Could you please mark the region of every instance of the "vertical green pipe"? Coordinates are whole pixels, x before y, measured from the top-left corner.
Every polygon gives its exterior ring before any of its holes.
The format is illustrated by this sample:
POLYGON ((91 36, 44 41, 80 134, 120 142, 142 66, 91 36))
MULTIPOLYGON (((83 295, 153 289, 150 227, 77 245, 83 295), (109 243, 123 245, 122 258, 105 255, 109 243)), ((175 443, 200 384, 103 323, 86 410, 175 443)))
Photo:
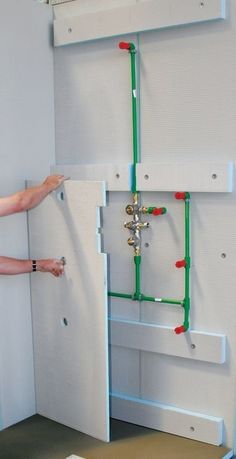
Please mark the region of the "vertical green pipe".
POLYGON ((184 326, 187 331, 189 327, 190 300, 190 267, 191 263, 190 252, 190 194, 186 192, 185 205, 185 259, 186 263, 185 272, 185 288, 184 311, 185 311, 184 318, 184 326))
POLYGON ((138 134, 138 128, 137 105, 137 93, 136 70, 136 51, 135 46, 132 42, 130 45, 131 69, 131 76, 132 98, 132 114, 133 136, 133 160, 132 181, 132 185, 131 189, 133 193, 137 192, 136 166, 139 161, 138 134))
MULTIPOLYGON (((138 124, 137 101, 137 90, 136 67, 136 49, 134 44, 130 42, 130 49, 129 49, 131 61, 131 77, 132 99, 132 123, 133 145, 133 154, 132 177, 132 181, 131 190, 134 194, 138 193, 137 188, 136 166, 140 159, 139 156, 139 143, 138 124)), ((140 253, 134 256, 135 270, 135 289, 134 298, 138 300, 141 299, 141 272, 140 274, 141 257, 140 253)))
POLYGON ((140 278, 140 273, 141 257, 142 256, 138 255, 134 256, 135 270, 135 288, 134 299, 139 300, 141 300, 141 296, 140 283, 141 285, 140 278))

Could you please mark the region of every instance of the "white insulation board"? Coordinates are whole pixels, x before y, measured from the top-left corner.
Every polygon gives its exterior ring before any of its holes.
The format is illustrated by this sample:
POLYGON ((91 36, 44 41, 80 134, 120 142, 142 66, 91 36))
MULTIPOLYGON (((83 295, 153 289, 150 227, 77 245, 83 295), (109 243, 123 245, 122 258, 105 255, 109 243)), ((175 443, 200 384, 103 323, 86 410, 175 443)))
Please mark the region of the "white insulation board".
MULTIPOLYGON (((234 167, 233 162, 209 162, 197 161, 199 162, 181 163, 141 163, 137 164, 137 189, 141 191, 181 191, 218 193, 223 192, 232 192, 233 188, 233 175, 234 167)), ((129 191, 131 188, 131 174, 132 168, 131 164, 114 164, 63 165, 51 167, 51 173, 62 173, 71 179, 84 180, 105 180, 107 191, 129 191)))
MULTIPOLYGON (((10 195, 24 189, 26 176, 39 180, 49 174, 50 163, 55 162, 54 107, 53 64, 53 53, 48 34, 52 18, 51 8, 30 0, 0 1, 0 28, 4 37, 0 43, 1 66, 0 79, 1 105, 0 120, 1 130, 0 143, 1 157, 0 180, 0 193, 1 197, 10 195)), ((30 290, 29 276, 25 274, 20 276, 0 276, 1 317, 0 332, 0 429, 4 429, 35 414, 35 396, 30 290)), ((0 241, 0 256, 28 258, 27 215, 23 213, 1 218, 0 241)))
POLYGON ((51 166, 51 173, 63 173, 67 177, 69 177, 73 180, 105 181, 106 185, 106 190, 111 191, 126 191, 130 190, 131 186, 131 164, 114 164, 98 164, 76 165, 51 166))
POLYGON ((223 437, 223 419, 215 417, 203 415, 199 413, 184 410, 174 407, 132 397, 127 397, 117 394, 112 394, 111 401, 111 414, 114 418, 137 424, 178 435, 216 445, 221 445, 223 437))
MULTIPOLYGON (((236 2, 229 0, 226 20, 212 21, 185 27, 171 28, 60 47, 55 48, 56 161, 58 165, 111 164, 129 164, 132 160, 132 116, 130 78, 130 55, 118 49, 119 40, 133 41, 138 49, 138 69, 140 85, 140 131, 142 164, 170 164, 168 175, 157 180, 176 191, 184 191, 182 181, 173 186, 170 171, 177 164, 191 165, 191 182, 185 183, 187 188, 197 181, 195 175, 199 175, 199 191, 191 194, 191 327, 201 332, 226 336, 226 362, 222 364, 111 345, 111 392, 137 397, 190 411, 224 419, 223 444, 234 447, 236 360, 235 311, 236 284, 233 279, 236 268, 235 218, 236 212, 235 191, 229 194, 227 180, 212 179, 211 183, 201 179, 207 165, 226 164, 236 161, 235 144, 235 96, 236 60, 231 57, 235 55, 236 29, 236 2)), ((155 189, 141 194, 142 204, 167 207, 167 214, 157 218, 145 216, 151 227, 142 235, 142 291, 153 296, 176 298, 184 298, 184 271, 175 269, 175 262, 184 256, 184 204, 174 199, 173 194, 164 191, 159 194, 155 189)), ((109 254, 109 287, 111 291, 132 293, 134 288, 133 252, 127 245, 128 231, 122 227, 126 219, 125 206, 132 202, 130 193, 109 192, 109 206, 103 209, 104 251, 109 254)), ((114 319, 140 322, 174 328, 182 320, 182 311, 170 305, 129 301, 116 298, 109 298, 109 314, 114 319)), ((126 1, 96 0, 89 2, 80 0, 77 15, 102 8, 108 9, 109 5, 126 6, 126 1)), ((217 173, 209 168, 209 174, 217 173)), ((138 3, 127 0, 127 4, 138 3)))
POLYGON ((108 354, 106 254, 99 253, 100 237, 97 233, 100 223, 97 209, 105 204, 105 190, 103 182, 82 182, 68 181, 58 190, 49 195, 42 204, 31 212, 29 216, 30 246, 30 255, 33 259, 65 256, 66 260, 65 275, 60 279, 48 274, 34 273, 31 277, 32 299, 37 413, 102 440, 109 441, 108 354))
POLYGON ((65 17, 54 21, 54 42, 55 46, 81 42, 115 36, 171 27, 199 22, 221 19, 225 17, 225 0, 210 0, 203 2, 196 0, 147 0, 123 7, 119 8, 111 8, 93 13, 65 17))
POLYGON ((217 363, 225 363, 225 336, 214 334, 195 331, 191 331, 180 336, 175 335, 173 328, 151 324, 137 322, 111 319, 110 322, 110 342, 112 345, 126 347, 130 349, 137 349, 142 351, 153 352, 180 357, 217 363))
POLYGON ((168 163, 141 163, 137 165, 137 188, 143 191, 178 191, 201 192, 232 192, 233 188, 233 162, 218 162, 220 163, 197 161, 199 162, 185 163, 168 163))

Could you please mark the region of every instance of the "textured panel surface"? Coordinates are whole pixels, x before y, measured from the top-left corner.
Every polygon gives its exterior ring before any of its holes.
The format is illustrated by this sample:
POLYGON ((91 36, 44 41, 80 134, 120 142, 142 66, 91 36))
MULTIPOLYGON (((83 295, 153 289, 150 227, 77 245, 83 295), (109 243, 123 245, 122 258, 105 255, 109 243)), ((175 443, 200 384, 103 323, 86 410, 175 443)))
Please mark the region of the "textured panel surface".
POLYGON ((223 420, 220 418, 208 416, 193 412, 180 409, 170 406, 130 397, 123 397, 112 393, 111 402, 111 414, 114 418, 137 424, 143 425, 150 428, 154 428, 158 430, 165 431, 189 438, 216 445, 220 445, 223 440, 223 420))
POLYGON ((180 336, 176 336, 173 329, 169 327, 154 325, 131 321, 119 321, 114 319, 110 321, 110 339, 112 345, 120 346, 143 351, 147 351, 193 359, 217 363, 225 363, 225 336, 194 331, 184 334, 180 336))
MULTIPOLYGON (((142 33, 135 35, 88 42, 72 46, 55 48, 56 138, 57 164, 81 164, 130 163, 132 159, 132 131, 130 77, 130 56, 117 48, 120 39, 134 42, 138 48, 140 91, 141 163, 179 164, 199 163, 218 164, 236 161, 235 99, 236 61, 233 57, 235 53, 236 31, 236 2, 228 0, 228 14, 225 21, 215 21, 189 26, 142 33)), ((205 333, 226 335, 226 361, 223 365, 116 346, 111 354, 112 384, 116 392, 149 400, 224 419, 224 444, 232 447, 234 441, 236 360, 233 353, 236 348, 235 313, 236 284, 233 279, 236 268, 236 193, 192 193, 191 206, 192 265, 191 276, 191 327, 205 333)), ((167 214, 159 218, 145 216, 151 227, 142 233, 142 256, 141 277, 142 291, 153 296, 184 298, 184 271, 175 269, 175 262, 184 256, 184 204, 174 199, 172 192, 142 192, 142 205, 166 206, 167 214)), ((134 292, 134 273, 133 252, 127 245, 128 231, 122 226, 127 217, 124 207, 132 201, 129 193, 111 192, 108 196, 109 206, 103 209, 104 251, 109 254, 109 289, 116 292, 134 292)), ((128 301, 117 298, 109 298, 110 317, 117 319, 173 327, 179 323, 181 313, 178 308, 162 304, 128 301)), ((77 15, 95 12, 113 6, 126 6, 126 1, 118 0, 80 0, 77 15)), ((71 2, 68 11, 78 2, 71 2)), ((200 173, 199 182, 204 174, 204 168, 200 173)))
MULTIPOLYGON (((53 54, 48 32, 52 19, 52 11, 49 7, 30 0, 14 0, 10 2, 0 1, 0 27, 5 39, 0 42, 1 65, 0 80, 0 99, 1 103, 0 120, 1 131, 0 142, 1 157, 0 162, 0 196, 6 196, 25 188, 25 177, 40 180, 49 174, 50 164, 55 161, 55 135, 53 73, 53 54)), ((35 414, 34 372, 29 275, 20 276, 0 276, 1 317, 0 332, 0 428, 5 428, 35 414)), ((27 217, 25 213, 1 218, 0 241, 0 255, 27 259, 28 250, 27 217)))
POLYGON ((137 186, 140 191, 174 191, 185 190, 191 192, 232 192, 233 186, 233 162, 211 163, 197 161, 199 162, 185 163, 171 163, 167 164, 157 163, 142 163, 137 166, 137 186))
POLYGON ((64 4, 57 5, 57 7, 53 9, 54 13, 54 18, 57 19, 69 16, 75 16, 83 14, 93 13, 106 10, 110 8, 119 8, 123 6, 134 5, 136 2, 136 0, 95 0, 88 2, 88 0, 74 0, 71 2, 67 3, 67 5, 62 5, 64 4))
POLYGON ((105 205, 104 183, 100 182, 81 182, 69 181, 58 191, 53 193, 36 209, 31 212, 29 218, 31 258, 57 257, 65 256, 67 262, 64 277, 56 278, 38 273, 32 276, 32 295, 37 411, 40 414, 103 440, 109 441, 108 370, 107 296, 106 255, 99 252, 100 237, 97 233, 100 224, 96 207, 105 205))
POLYGON ((130 190, 131 186, 131 165, 129 164, 122 165, 110 164, 90 164, 86 165, 72 165, 54 166, 50 169, 52 173, 61 173, 69 177, 73 180, 82 180, 105 181, 107 191, 126 191, 130 190))
POLYGON ((179 1, 173 0, 148 0, 121 8, 109 8, 105 11, 99 11, 85 15, 77 16, 69 16, 64 19, 58 19, 54 21, 54 44, 57 46, 114 36, 170 27, 192 23, 201 22, 223 18, 225 14, 224 0, 210 0, 201 3, 195 0, 183 0, 179 1))

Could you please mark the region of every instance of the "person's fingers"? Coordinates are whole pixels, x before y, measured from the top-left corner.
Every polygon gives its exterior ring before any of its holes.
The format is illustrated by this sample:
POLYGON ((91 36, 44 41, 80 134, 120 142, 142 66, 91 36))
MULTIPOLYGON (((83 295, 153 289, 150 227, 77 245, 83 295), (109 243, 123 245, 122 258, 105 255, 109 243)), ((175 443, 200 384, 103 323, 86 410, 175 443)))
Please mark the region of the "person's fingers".
POLYGON ((64 266, 61 260, 60 261, 56 260, 56 266, 54 268, 55 275, 58 277, 62 275, 64 272, 64 266))
POLYGON ((62 259, 49 259, 43 260, 41 261, 42 267, 43 268, 42 271, 51 273, 53 275, 56 277, 59 277, 63 275, 64 274, 64 270, 65 260, 62 256, 62 259))
POLYGON ((55 177, 55 181, 59 183, 63 183, 65 179, 65 176, 63 175, 56 175, 58 176, 53 176, 55 177))
POLYGON ((64 181, 65 180, 65 176, 62 174, 56 174, 47 177, 44 182, 46 185, 50 186, 51 190, 52 191, 59 187, 64 181))

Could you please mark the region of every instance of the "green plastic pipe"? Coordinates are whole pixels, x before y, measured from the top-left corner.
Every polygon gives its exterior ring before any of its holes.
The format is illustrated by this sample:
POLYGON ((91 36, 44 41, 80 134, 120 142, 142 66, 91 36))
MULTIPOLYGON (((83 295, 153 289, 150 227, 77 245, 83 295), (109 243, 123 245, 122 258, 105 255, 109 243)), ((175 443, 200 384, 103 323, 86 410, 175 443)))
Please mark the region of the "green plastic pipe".
POLYGON ((183 301, 174 299, 162 298, 151 297, 143 295, 142 296, 142 301, 146 301, 162 303, 169 304, 178 305, 183 306, 183 301))
POLYGON ((154 302, 177 305, 183 306, 183 301, 174 299, 160 298, 152 297, 144 295, 140 293, 139 296, 135 297, 137 296, 130 294, 119 293, 113 292, 108 292, 108 296, 131 299, 135 301, 145 301, 154 302))
POLYGON ((140 270, 141 260, 141 256, 139 255, 135 256, 134 255, 135 271, 135 289, 134 298, 138 300, 142 299, 141 298, 141 293, 140 286, 141 282, 140 277, 141 277, 140 270))
POLYGON ((138 127, 137 104, 137 93, 136 70, 136 49, 134 44, 130 42, 130 51, 129 49, 131 60, 131 76, 132 98, 132 114, 133 136, 133 161, 132 182, 131 191, 136 194, 137 191, 136 166, 140 159, 139 156, 139 144, 138 127))
POLYGON ((185 205, 185 259, 186 263, 185 270, 185 287, 184 310, 185 311, 184 318, 184 322, 183 324, 186 330, 188 330, 189 326, 190 301, 190 267, 191 263, 190 254, 190 194, 186 192, 185 205))
POLYGON ((133 295, 129 294, 118 293, 114 292, 108 292, 108 296, 116 297, 121 298, 133 299, 133 295))
MULTIPOLYGON (((131 57, 131 76, 132 98, 132 120, 133 142, 133 153, 132 176, 131 191, 134 193, 138 193, 137 188, 136 166, 140 161, 138 124, 137 101, 137 92, 136 69, 136 49, 134 43, 121 43, 120 49, 128 49, 131 57)), ((141 259, 141 255, 134 255, 135 271, 135 292, 133 295, 113 292, 108 292, 108 296, 131 299, 135 301, 143 301, 158 302, 168 304, 179 305, 185 307, 185 318, 187 324, 188 314, 187 315, 188 308, 188 303, 187 299, 189 295, 189 270, 186 270, 186 274, 185 285, 185 301, 165 298, 158 298, 146 296, 141 293, 141 276, 140 271, 141 259)), ((189 252, 188 248, 189 246, 189 228, 188 231, 188 236, 185 230, 186 240, 186 257, 189 252)), ((148 207, 148 213, 152 213, 155 207, 148 207)), ((163 208, 164 212, 165 213, 167 209, 163 208)), ((186 224, 186 229, 190 227, 186 224)), ((190 215, 186 210, 186 214, 190 215)))
MULTIPOLYGON (((137 102, 137 91, 136 68, 136 49, 134 44, 130 42, 130 49, 129 49, 131 60, 131 77, 132 99, 132 121, 133 143, 133 154, 132 177, 132 182, 131 191, 134 193, 138 193, 137 188, 137 172, 136 170, 137 164, 140 160, 139 155, 139 142, 138 125, 137 102)), ((134 255, 135 271, 135 287, 134 300, 140 300, 141 296, 141 272, 140 274, 141 256, 139 255, 134 255)))

